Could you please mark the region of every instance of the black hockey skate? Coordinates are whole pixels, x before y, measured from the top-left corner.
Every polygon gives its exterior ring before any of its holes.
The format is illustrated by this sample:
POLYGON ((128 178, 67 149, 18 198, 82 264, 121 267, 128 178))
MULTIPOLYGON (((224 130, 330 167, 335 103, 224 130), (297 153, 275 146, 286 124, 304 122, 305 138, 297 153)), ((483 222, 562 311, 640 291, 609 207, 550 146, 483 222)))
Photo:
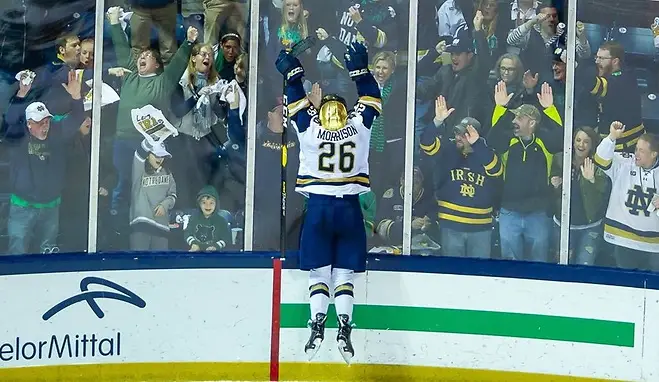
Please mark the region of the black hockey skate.
POLYGON ((349 365, 351 360, 354 356, 354 349, 350 337, 353 325, 349 320, 348 316, 344 314, 338 315, 338 325, 337 342, 338 348, 345 362, 349 365))
POLYGON ((322 313, 317 313, 314 320, 309 320, 308 325, 311 331, 309 339, 305 346, 305 352, 307 355, 309 361, 311 361, 318 351, 324 339, 325 324, 326 320, 326 315, 322 313))

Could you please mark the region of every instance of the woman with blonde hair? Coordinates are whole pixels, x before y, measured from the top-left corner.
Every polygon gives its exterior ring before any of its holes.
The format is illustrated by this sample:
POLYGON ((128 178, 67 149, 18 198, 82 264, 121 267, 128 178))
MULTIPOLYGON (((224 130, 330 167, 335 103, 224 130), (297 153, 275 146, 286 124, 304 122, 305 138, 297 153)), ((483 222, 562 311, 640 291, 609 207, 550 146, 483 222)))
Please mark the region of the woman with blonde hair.
POLYGON ((404 82, 399 84, 394 74, 396 69, 396 55, 390 51, 380 51, 373 57, 371 70, 381 91, 382 111, 379 117, 375 119, 371 128, 370 153, 371 175, 372 173, 371 186, 377 197, 381 198, 386 190, 397 185, 398 181, 398 174, 402 172, 403 163, 400 156, 404 151, 405 137, 405 111, 406 103, 405 98, 406 90, 404 82))
MULTIPOLYGON (((282 2, 281 13, 281 18, 276 20, 274 16, 270 22, 268 44, 266 48, 267 62, 275 63, 281 49, 290 49, 291 47, 309 36, 308 18, 309 12, 304 9, 304 0, 286 0, 282 2)), ((297 58, 301 61, 307 71, 305 77, 314 79, 315 55, 310 49, 297 58)), ((267 77, 265 83, 277 83, 281 82, 281 75, 275 70, 274 65, 268 65, 264 71, 267 77)), ((280 95, 281 89, 274 88, 269 89, 267 97, 269 102, 280 95)))
MULTIPOLYGON (((304 9, 304 4, 303 0, 285 0, 282 5, 281 10, 281 17, 279 21, 273 21, 271 24, 269 40, 267 51, 269 62, 274 62, 282 49, 290 49, 291 47, 309 36, 309 30, 307 22, 308 15, 308 11, 304 9)), ((309 50, 299 59, 303 60, 304 56, 311 55, 309 50)), ((312 65, 305 65, 305 67, 310 66, 312 65)), ((277 79, 279 75, 277 72, 277 79)))
POLYGON ((308 37, 307 13, 304 8, 302 0, 286 0, 283 5, 281 11, 281 24, 276 31, 279 42, 286 48, 289 48, 298 42, 308 37))
POLYGON ((223 128, 213 129, 214 125, 221 124, 225 116, 224 107, 220 100, 221 94, 217 93, 209 94, 209 87, 221 80, 215 66, 213 46, 206 44, 198 44, 193 47, 187 69, 179 82, 179 87, 172 97, 172 110, 179 119, 176 125, 179 135, 168 139, 168 149, 178 160, 172 163, 171 169, 175 177, 180 180, 178 189, 179 203, 184 208, 189 205, 194 205, 196 192, 204 186, 210 183, 214 176, 214 170, 213 155, 221 144, 221 139, 215 134, 214 130, 224 131, 223 128))

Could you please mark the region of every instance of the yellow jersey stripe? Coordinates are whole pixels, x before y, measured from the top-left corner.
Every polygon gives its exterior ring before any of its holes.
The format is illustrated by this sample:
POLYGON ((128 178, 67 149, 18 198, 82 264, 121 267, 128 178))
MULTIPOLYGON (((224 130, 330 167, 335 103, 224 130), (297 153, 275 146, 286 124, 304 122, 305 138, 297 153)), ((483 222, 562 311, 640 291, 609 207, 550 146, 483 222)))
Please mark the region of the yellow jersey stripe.
POLYGON ((590 92, 592 95, 596 95, 599 91, 600 85, 601 87, 601 82, 600 77, 595 77, 596 83, 593 89, 592 88, 590 92))
POLYGON ((465 224, 477 225, 486 224, 492 224, 492 218, 482 218, 478 219, 461 217, 444 213, 439 213, 438 216, 441 219, 448 220, 465 224))
POLYGON ((594 158, 594 161, 597 165, 605 170, 607 170, 611 167, 612 163, 612 160, 606 160, 600 157, 599 155, 595 154, 593 160, 594 158))
POLYGON ((377 29, 377 36, 375 46, 377 48, 381 48, 385 46, 388 40, 387 41, 387 37, 386 33, 379 29, 377 29))
POLYGON ((465 213, 476 214, 488 214, 492 213, 493 209, 492 207, 488 208, 479 208, 462 206, 452 203, 445 201, 438 201, 438 205, 445 208, 465 213))
POLYGON ((627 239, 635 241, 647 243, 652 244, 659 244, 659 237, 647 237, 641 236, 632 232, 626 231, 619 228, 613 227, 605 223, 604 230, 605 232, 627 239))
POLYGON ((439 138, 435 137, 435 141, 430 145, 426 145, 420 144, 421 149, 428 155, 431 156, 435 155, 439 151, 441 146, 441 142, 439 138))
POLYGON ((358 98, 358 102, 371 107, 375 109, 379 112, 377 113, 382 113, 382 102, 380 98, 373 97, 369 96, 362 96, 358 98))
POLYGON ((302 179, 298 178, 296 184, 305 184, 319 182, 324 182, 328 183, 335 182, 369 182, 369 177, 356 176, 355 177, 335 178, 318 178, 302 179))
POLYGON ((495 155, 493 159, 490 163, 485 166, 484 167, 486 171, 492 170, 498 163, 498 157, 495 155))
POLYGON ((608 93, 608 80, 604 77, 601 78, 602 82, 602 91, 600 97, 606 97, 606 96, 608 93))
POLYGON ((306 97, 298 101, 291 103, 288 107, 289 116, 291 117, 293 116, 300 111, 310 106, 310 102, 306 97))

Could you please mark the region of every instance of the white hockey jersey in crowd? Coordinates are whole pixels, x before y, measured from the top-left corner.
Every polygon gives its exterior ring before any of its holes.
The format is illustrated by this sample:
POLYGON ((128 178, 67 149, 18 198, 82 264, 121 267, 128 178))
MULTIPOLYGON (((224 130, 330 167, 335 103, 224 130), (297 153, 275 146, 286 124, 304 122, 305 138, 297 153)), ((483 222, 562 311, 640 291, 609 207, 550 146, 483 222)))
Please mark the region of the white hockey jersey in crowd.
MULTIPOLYGON (((360 97, 353 110, 349 114, 345 127, 336 131, 331 131, 322 127, 315 108, 308 104, 308 100, 304 99, 296 104, 289 106, 292 115, 298 112, 309 113, 308 126, 300 125, 293 120, 292 124, 296 131, 300 145, 299 159, 300 163, 296 185, 296 191, 306 196, 310 193, 315 194, 339 196, 360 194, 370 191, 368 158, 370 149, 370 123, 365 123, 363 112, 374 114, 369 108, 381 109, 381 100, 370 97, 360 97)), ((373 121, 371 116, 368 120, 373 121)))
POLYGON ((616 143, 607 137, 598 146, 594 160, 612 180, 612 190, 607 209, 604 226, 604 237, 607 242, 627 248, 659 254, 659 216, 652 205, 652 201, 659 188, 659 166, 646 170, 636 165, 634 153, 614 152, 616 143))

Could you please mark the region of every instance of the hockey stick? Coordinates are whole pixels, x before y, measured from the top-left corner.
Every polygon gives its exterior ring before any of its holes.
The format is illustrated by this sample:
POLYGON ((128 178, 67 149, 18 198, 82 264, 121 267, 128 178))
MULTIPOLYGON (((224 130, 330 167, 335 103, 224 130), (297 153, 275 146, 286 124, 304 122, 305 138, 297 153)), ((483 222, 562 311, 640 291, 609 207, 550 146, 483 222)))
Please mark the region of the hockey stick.
MULTIPOLYGON (((286 236, 287 231, 286 224, 286 209, 287 193, 286 189, 287 167, 287 142, 288 120, 288 115, 286 91, 286 79, 284 76, 282 91, 283 98, 282 99, 283 107, 282 111, 283 117, 283 130, 281 136, 281 200, 280 223, 280 257, 284 259, 286 248, 286 236)), ((289 55, 296 57, 311 48, 316 42, 316 37, 309 36, 294 45, 289 52, 289 55)))

